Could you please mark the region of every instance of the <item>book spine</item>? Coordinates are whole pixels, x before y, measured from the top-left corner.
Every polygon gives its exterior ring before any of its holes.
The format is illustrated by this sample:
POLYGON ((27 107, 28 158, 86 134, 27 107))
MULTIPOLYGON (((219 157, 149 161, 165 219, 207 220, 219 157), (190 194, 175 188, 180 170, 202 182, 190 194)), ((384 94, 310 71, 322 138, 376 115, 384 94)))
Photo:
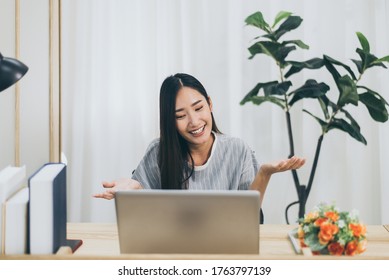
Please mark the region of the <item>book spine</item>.
POLYGON ((67 204, 66 197, 66 165, 64 167, 55 179, 53 183, 53 226, 54 224, 53 233, 53 253, 57 252, 60 247, 66 244, 66 229, 67 215, 66 211, 67 207, 66 202, 67 204))

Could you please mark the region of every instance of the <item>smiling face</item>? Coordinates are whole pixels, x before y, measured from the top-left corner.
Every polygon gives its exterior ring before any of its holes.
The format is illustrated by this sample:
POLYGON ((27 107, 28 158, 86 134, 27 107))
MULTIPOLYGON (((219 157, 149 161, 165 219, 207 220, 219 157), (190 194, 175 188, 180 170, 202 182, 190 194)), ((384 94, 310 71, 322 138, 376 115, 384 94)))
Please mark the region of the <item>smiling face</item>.
POLYGON ((210 99, 208 100, 198 91, 189 87, 183 86, 178 92, 176 98, 176 105, 175 109, 176 121, 176 126, 179 133, 188 143, 190 149, 199 148, 203 146, 211 146, 213 139, 211 136, 212 126, 212 103, 210 99))

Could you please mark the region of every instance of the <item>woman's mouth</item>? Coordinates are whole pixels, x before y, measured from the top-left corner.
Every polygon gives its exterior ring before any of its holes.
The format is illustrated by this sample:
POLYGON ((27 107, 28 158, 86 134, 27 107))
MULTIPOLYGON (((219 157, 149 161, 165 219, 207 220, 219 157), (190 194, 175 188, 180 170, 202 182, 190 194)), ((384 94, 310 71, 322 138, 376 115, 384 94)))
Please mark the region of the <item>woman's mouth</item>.
POLYGON ((204 133, 205 125, 196 130, 190 131, 191 134, 195 136, 199 136, 203 131, 204 133))

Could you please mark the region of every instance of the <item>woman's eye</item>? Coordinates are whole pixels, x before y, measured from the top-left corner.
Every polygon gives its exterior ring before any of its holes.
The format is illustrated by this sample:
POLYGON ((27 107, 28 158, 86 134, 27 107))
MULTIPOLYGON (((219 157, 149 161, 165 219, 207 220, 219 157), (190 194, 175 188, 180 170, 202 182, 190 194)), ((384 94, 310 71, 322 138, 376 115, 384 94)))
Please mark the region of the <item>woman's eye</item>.
POLYGON ((185 116, 186 115, 176 115, 176 119, 183 119, 185 116))
POLYGON ((203 107, 202 105, 201 107, 199 107, 194 110, 199 111, 204 108, 203 107))

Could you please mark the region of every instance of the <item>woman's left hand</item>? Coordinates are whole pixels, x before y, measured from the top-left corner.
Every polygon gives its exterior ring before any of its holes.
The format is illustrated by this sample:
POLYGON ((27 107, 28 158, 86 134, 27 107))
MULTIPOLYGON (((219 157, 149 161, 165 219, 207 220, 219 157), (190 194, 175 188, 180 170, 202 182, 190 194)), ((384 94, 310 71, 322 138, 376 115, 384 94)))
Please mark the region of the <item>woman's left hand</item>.
POLYGON ((261 165, 261 168, 264 173, 268 175, 271 175, 275 173, 287 171, 287 170, 298 169, 304 165, 305 163, 305 159, 300 157, 295 156, 291 157, 291 158, 274 162, 275 163, 268 163, 261 165))

